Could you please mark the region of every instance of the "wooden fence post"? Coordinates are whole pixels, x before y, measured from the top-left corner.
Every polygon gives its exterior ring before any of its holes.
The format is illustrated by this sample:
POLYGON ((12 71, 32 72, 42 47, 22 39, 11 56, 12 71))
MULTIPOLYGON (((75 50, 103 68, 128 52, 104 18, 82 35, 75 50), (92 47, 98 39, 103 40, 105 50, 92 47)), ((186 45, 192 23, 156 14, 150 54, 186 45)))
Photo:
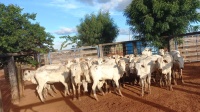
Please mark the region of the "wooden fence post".
POLYGON ((103 53, 102 45, 100 43, 99 45, 99 53, 101 58, 103 58, 104 54, 103 53))
POLYGON ((19 96, 18 87, 16 74, 16 70, 14 61, 14 57, 12 55, 10 58, 9 56, 8 63, 8 69, 9 77, 11 88, 11 99, 12 103, 19 103, 19 96))
POLYGON ((22 79, 22 75, 21 64, 20 63, 16 63, 17 70, 17 74, 18 86, 19 90, 18 88, 19 92, 19 97, 20 99, 23 95, 23 84, 21 83, 23 83, 22 79))

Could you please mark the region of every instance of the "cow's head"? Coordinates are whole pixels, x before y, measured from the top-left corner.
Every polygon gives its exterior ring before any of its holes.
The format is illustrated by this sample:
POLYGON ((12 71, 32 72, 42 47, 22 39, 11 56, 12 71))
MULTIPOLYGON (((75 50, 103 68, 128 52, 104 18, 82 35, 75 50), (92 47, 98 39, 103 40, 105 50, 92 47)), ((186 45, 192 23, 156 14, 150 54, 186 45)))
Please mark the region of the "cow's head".
POLYGON ((145 64, 143 63, 135 63, 135 68, 137 76, 141 77, 145 75, 144 72, 145 74, 145 64))
POLYGON ((131 62, 129 65, 130 71, 130 73, 134 73, 135 67, 135 62, 131 62))
POLYGON ((23 80, 26 81, 31 81, 32 78, 34 78, 35 72, 36 71, 26 70, 25 70, 23 74, 23 80))
POLYGON ((124 60, 119 60, 118 63, 117 63, 119 68, 121 72, 125 73, 126 71, 126 66, 127 66, 124 60))
POLYGON ((174 61, 177 61, 179 65, 179 66, 182 70, 184 67, 184 61, 183 57, 176 57, 178 58, 174 61))
POLYGON ((159 54, 162 56, 164 56, 164 51, 165 53, 164 49, 159 49, 159 54))

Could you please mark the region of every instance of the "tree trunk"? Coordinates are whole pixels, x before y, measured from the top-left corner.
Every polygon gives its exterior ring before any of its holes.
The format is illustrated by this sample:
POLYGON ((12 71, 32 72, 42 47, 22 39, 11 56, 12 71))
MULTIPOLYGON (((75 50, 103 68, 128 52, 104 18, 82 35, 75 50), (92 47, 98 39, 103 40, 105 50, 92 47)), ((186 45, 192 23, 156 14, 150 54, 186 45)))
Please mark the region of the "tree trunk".
POLYGON ((8 69, 9 77, 11 88, 11 99, 12 103, 19 103, 19 96, 18 87, 16 74, 16 70, 14 61, 14 57, 13 56, 9 58, 8 61, 8 69))

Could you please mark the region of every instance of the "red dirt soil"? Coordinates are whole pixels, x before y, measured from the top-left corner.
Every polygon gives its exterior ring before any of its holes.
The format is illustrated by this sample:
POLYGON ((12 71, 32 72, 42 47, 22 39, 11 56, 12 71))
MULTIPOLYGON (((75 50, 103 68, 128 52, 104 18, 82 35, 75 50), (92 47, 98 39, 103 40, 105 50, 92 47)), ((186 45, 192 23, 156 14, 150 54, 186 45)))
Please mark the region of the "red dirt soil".
POLYGON ((4 112, 111 112, 109 111, 118 112, 164 112, 162 111, 173 112, 177 111, 180 112, 200 112, 200 62, 196 63, 186 63, 183 72, 183 78, 186 83, 182 84, 178 80, 178 85, 173 85, 173 91, 170 91, 165 88, 161 88, 153 83, 151 87, 152 91, 152 94, 147 94, 143 97, 140 96, 141 88, 138 86, 134 86, 126 84, 126 86, 121 89, 122 93, 125 97, 121 97, 113 92, 109 93, 104 96, 98 94, 99 101, 94 100, 93 95, 81 95, 81 101, 77 100, 73 101, 71 96, 64 97, 63 92, 64 88, 62 84, 56 84, 57 92, 54 97, 48 96, 45 103, 42 103, 39 99, 35 91, 36 85, 32 84, 29 82, 25 82, 24 97, 20 99, 20 104, 11 104, 10 95, 10 89, 9 83, 5 80, 2 69, 0 72, 0 88, 2 93, 4 112))

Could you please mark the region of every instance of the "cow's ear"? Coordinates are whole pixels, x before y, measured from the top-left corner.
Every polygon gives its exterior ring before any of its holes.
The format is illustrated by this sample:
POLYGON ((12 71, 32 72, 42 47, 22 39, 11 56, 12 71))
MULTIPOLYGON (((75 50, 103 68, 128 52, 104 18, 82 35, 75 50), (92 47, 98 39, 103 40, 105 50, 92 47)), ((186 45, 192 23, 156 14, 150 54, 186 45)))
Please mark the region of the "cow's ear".
POLYGON ((168 63, 168 61, 166 60, 162 60, 166 63, 168 63))

